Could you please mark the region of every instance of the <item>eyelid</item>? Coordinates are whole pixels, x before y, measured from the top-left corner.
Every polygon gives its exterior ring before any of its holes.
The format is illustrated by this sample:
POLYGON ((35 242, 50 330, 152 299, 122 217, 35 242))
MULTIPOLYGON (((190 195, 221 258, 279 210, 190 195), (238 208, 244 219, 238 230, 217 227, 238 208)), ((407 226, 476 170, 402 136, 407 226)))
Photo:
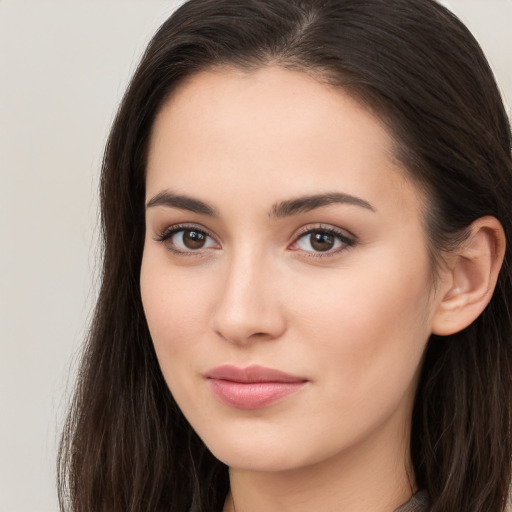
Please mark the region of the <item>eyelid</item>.
MULTIPOLYGON (((332 225, 319 224, 315 225, 307 225, 299 229, 295 235, 292 243, 288 245, 288 249, 295 251, 300 251, 310 257, 332 257, 346 250, 356 244, 358 238, 347 230, 332 225), (293 248, 303 237, 316 232, 323 232, 332 235, 342 242, 343 247, 325 251, 308 251, 298 248, 293 248)), ((207 229, 201 225, 192 223, 179 223, 168 226, 161 230, 153 239, 157 242, 163 243, 169 251, 179 255, 190 256, 199 256, 203 255, 205 251, 220 248, 220 244, 214 235, 207 229), (165 244, 172 236, 181 231, 187 231, 187 230, 200 232, 215 242, 218 247, 210 247, 200 248, 196 250, 192 249, 184 249, 165 244)))
POLYGON ((319 231, 323 231, 335 234, 348 241, 355 242, 357 239, 356 235, 355 235, 348 230, 343 228, 338 227, 330 224, 318 223, 320 224, 309 224, 300 228, 297 232, 294 238, 298 238, 312 232, 319 231))
POLYGON ((313 257, 317 258, 322 257, 333 257, 353 246, 357 243, 357 237, 353 234, 345 229, 342 229, 331 225, 320 224, 316 225, 308 225, 300 229, 294 237, 294 241, 290 244, 289 249, 297 251, 301 251, 299 248, 295 249, 290 249, 299 242, 300 239, 310 234, 317 232, 323 232, 337 237, 342 243, 344 247, 333 250, 325 251, 302 251, 305 254, 309 257, 313 257))
POLYGON ((168 251, 179 255, 192 256, 200 256, 206 251, 212 249, 212 247, 201 248, 196 250, 189 249, 189 250, 169 246, 165 244, 172 236, 181 231, 195 231, 203 234, 213 240, 220 248, 220 245, 216 238, 205 228, 197 224, 189 223, 181 223, 168 226, 161 230, 157 236, 153 238, 155 242, 163 243, 168 251))

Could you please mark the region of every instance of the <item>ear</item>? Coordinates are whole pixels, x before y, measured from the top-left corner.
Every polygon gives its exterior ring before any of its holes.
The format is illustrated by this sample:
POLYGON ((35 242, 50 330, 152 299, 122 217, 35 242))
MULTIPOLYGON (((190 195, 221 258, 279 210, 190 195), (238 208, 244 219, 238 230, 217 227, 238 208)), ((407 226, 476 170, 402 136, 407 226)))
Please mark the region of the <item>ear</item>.
POLYGON ((448 257, 447 268, 443 273, 441 291, 438 304, 434 314, 431 333, 442 336, 453 334, 462 330, 471 324, 483 311, 492 297, 504 256, 506 243, 504 231, 499 221, 493 217, 486 216, 478 219, 469 227, 470 233, 468 238, 456 252, 448 257))

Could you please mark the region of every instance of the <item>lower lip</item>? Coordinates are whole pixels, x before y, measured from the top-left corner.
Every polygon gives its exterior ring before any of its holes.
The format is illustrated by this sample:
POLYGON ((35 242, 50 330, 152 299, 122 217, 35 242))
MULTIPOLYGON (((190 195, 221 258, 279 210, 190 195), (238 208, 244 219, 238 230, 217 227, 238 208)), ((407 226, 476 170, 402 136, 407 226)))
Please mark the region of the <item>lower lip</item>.
POLYGON ((230 381, 218 379, 208 379, 210 387, 218 400, 227 405, 235 408, 252 410, 262 408, 270 405, 300 390, 307 383, 303 381, 293 382, 258 382, 246 383, 230 381))

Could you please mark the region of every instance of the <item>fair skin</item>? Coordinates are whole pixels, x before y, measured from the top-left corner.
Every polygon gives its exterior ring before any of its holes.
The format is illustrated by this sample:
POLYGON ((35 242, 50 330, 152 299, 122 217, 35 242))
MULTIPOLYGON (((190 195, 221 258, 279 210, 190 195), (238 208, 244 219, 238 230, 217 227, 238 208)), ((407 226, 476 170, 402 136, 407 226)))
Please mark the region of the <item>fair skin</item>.
MULTIPOLYGON (((200 73, 185 81, 163 106, 153 126, 147 166, 146 238, 141 273, 141 289, 144 309, 163 375, 179 407, 213 454, 230 467, 231 493, 223 510, 241 512, 309 511, 390 512, 409 499, 415 486, 408 448, 413 400, 425 346, 432 331, 445 334, 459 329, 481 310, 492 284, 482 284, 477 306, 461 320, 461 292, 475 289, 490 272, 468 272, 455 259, 442 271, 434 289, 421 212, 425 200, 393 157, 391 137, 377 118, 339 89, 333 89, 305 74, 269 66, 251 73, 228 69, 200 73), (254 365, 279 370, 298 379, 284 395, 263 403, 256 391, 240 384, 232 396, 221 398, 212 385, 211 370, 228 364, 243 371, 254 365), (299 205, 292 200, 315 197, 299 205)), ((474 230, 479 261, 485 261, 484 253, 501 254, 496 239, 497 226, 489 218, 474 230)))

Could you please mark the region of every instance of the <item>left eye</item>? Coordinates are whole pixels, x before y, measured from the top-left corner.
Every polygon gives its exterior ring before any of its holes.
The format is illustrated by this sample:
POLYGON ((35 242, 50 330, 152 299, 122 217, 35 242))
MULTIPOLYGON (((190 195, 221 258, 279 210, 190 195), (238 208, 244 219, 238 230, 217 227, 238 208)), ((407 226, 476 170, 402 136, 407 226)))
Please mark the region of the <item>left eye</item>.
POLYGON ((319 230, 312 230, 300 236, 295 244, 296 248, 308 252, 333 252, 346 246, 352 245, 352 241, 346 237, 340 234, 335 232, 318 229, 319 230))

